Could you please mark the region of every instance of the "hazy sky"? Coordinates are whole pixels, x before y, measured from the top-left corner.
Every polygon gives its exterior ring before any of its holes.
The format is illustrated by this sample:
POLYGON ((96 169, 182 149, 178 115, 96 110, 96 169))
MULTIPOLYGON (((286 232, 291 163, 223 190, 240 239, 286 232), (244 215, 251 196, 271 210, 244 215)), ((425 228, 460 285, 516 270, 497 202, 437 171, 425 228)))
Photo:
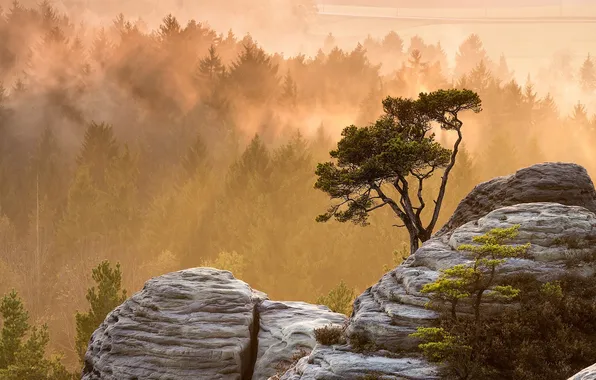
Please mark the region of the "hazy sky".
MULTIPOLYGON (((536 74, 537 68, 548 65, 554 54, 565 52, 571 57, 577 67, 589 52, 596 56, 596 40, 595 25, 586 23, 552 24, 467 24, 427 25, 423 22, 376 18, 340 17, 318 17, 312 20, 307 30, 299 30, 292 15, 292 6, 296 0, 229 0, 223 1, 201 0, 54 0, 57 8, 89 22, 109 24, 120 11, 129 19, 143 18, 151 28, 156 28, 166 14, 173 13, 183 24, 190 19, 207 22, 216 30, 223 33, 232 28, 240 37, 249 32, 266 50, 281 52, 288 56, 302 52, 313 56, 328 33, 333 32, 341 48, 351 49, 369 34, 380 38, 392 30, 397 31, 407 43, 412 36, 419 35, 427 42, 434 43, 440 41, 452 64, 458 46, 471 33, 479 34, 490 56, 496 60, 503 52, 515 71, 516 79, 523 83, 528 73, 536 74)), ((452 7, 470 4, 493 6, 508 3, 540 5, 540 8, 492 8, 487 11, 489 15, 502 17, 523 16, 549 13, 556 16, 561 10, 558 0, 452 0, 448 2, 450 9, 421 7, 439 3, 445 7, 445 0, 316 0, 321 3, 346 3, 384 6, 417 5, 415 9, 401 9, 400 14, 427 16, 429 15, 466 17, 484 11, 477 9, 456 9, 452 7)), ((562 0, 563 12, 568 15, 596 15, 596 0, 562 0)), ((25 5, 36 5, 39 0, 21 0, 25 5)), ((12 0, 0 0, 0 6, 9 7, 12 0)), ((570 104, 577 103, 575 96, 568 96, 570 104)), ((355 7, 351 10, 365 12, 364 8, 355 7)))

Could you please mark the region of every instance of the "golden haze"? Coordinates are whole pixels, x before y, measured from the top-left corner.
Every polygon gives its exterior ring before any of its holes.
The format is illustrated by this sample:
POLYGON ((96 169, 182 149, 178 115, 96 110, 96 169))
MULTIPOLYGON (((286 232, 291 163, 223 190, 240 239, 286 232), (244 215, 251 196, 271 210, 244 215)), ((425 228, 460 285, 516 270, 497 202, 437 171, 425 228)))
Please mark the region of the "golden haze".
MULTIPOLYGON (((271 1, 197 2, 191 7, 185 2, 81 2, 64 0, 55 4, 1 2, 3 15, 0 25, 0 80, 3 84, 0 133, 0 293, 14 288, 22 295, 34 319, 50 323, 53 349, 66 353, 71 365, 77 362, 73 351, 75 311, 85 309, 91 269, 104 259, 121 263, 128 293, 138 290, 149 277, 186 267, 217 264, 229 267, 242 279, 276 299, 313 301, 342 280, 362 291, 382 275, 384 265, 392 263, 392 252, 408 240, 387 209, 373 213, 368 228, 334 222, 319 225, 314 218, 330 204, 324 194, 313 189, 315 164, 325 160, 345 125, 371 123, 381 112, 380 100, 387 95, 416 97, 419 92, 457 85, 475 89, 485 102, 480 115, 463 114, 465 147, 448 186, 448 196, 441 215, 444 222, 462 198, 480 181, 541 161, 574 161, 594 172, 595 121, 588 114, 593 111, 595 78, 580 69, 593 46, 587 33, 572 41, 568 31, 514 26, 508 33, 491 34, 486 28, 476 27, 419 27, 390 33, 379 26, 368 38, 366 24, 351 25, 348 19, 327 27, 312 11, 309 2, 271 1), (115 136, 105 138, 85 135, 90 122, 111 124, 115 136), (508 58, 531 44, 533 49, 523 61, 508 58), (217 56, 226 68, 227 76, 218 75, 217 56), (571 53, 557 53, 556 45, 572 47, 571 53), (252 140, 258 132, 262 146, 252 140), (510 33, 519 35, 514 45, 510 33), (208 59, 211 45, 215 53, 208 59)), ((452 137, 437 130, 439 140, 448 143, 452 137)))

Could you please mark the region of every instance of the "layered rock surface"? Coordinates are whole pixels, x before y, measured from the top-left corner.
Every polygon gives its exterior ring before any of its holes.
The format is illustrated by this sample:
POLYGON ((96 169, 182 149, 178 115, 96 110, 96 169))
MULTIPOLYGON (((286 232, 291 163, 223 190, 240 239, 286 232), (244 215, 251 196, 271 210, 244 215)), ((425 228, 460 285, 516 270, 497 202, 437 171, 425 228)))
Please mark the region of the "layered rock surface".
POLYGON ((350 379, 365 379, 367 375, 390 380, 428 380, 441 379, 436 369, 425 361, 417 358, 397 358, 374 355, 359 354, 338 348, 332 348, 319 346, 308 356, 303 358, 280 379, 283 380, 314 380, 327 379, 331 380, 350 379))
POLYGON ((569 380, 596 380, 596 364, 593 365, 581 371, 568 379, 569 380))
POLYGON ((252 336, 257 334, 258 322, 255 312, 255 305, 266 296, 252 290, 247 284, 234 278, 230 272, 206 268, 200 268, 171 273, 148 281, 142 290, 113 311, 93 334, 86 354, 83 375, 83 380, 166 379, 250 379, 253 368, 252 336))
MULTIPOLYGON (((506 228, 516 224, 521 225, 518 236, 511 244, 531 243, 528 257, 524 259, 510 259, 500 269, 501 275, 517 273, 531 273, 545 281, 558 276, 569 269, 566 263, 573 258, 580 259, 591 253, 592 245, 596 240, 596 215, 590 210, 596 210, 596 191, 584 168, 573 164, 552 163, 537 165, 523 169, 511 176, 498 178, 479 185, 463 200, 446 226, 398 267, 383 276, 381 280, 357 298, 348 330, 349 335, 363 337, 392 350, 407 350, 415 347, 418 343, 408 336, 419 326, 428 326, 439 315, 423 306, 430 300, 419 291, 426 284, 435 280, 442 270, 458 264, 470 263, 470 257, 457 249, 458 245, 471 243, 474 236, 481 235, 497 227, 506 228)), ((594 268, 579 266, 573 270, 590 275, 594 268)))
MULTIPOLYGON (((594 250, 590 247, 596 239, 596 215, 582 207, 566 206, 556 203, 525 203, 498 209, 475 221, 468 222, 449 233, 431 239, 401 265, 385 275, 379 282, 359 296, 354 305, 354 311, 348 331, 350 335, 358 335, 392 350, 401 350, 414 348, 418 342, 408 336, 419 326, 427 326, 439 315, 423 306, 430 300, 419 291, 426 284, 435 280, 442 270, 458 264, 471 264, 468 253, 456 250, 459 245, 472 243, 472 238, 498 227, 507 228, 517 224, 521 225, 518 236, 511 244, 531 243, 527 258, 509 259, 499 270, 500 276, 518 273, 530 273, 545 281, 551 280, 570 270, 567 263, 570 258, 581 258, 594 250)), ((591 275, 593 268, 577 266, 576 270, 591 275)))
POLYGON ((301 352, 309 353, 314 347, 316 343, 313 329, 329 325, 343 326, 347 318, 343 314, 333 313, 325 306, 312 305, 304 302, 276 302, 267 300, 258 305, 258 311, 260 327, 258 335, 258 352, 253 379, 266 379, 277 374, 279 367, 292 364, 293 357, 301 352))
MULTIPOLYGON (((416 347, 418 342, 408 336, 419 326, 428 326, 438 317, 437 313, 424 307, 429 300, 420 290, 426 284, 435 280, 443 269, 470 262, 470 257, 456 249, 459 245, 472 242, 472 238, 499 226, 505 228, 520 223, 519 234, 512 244, 532 243, 528 258, 512 259, 500 268, 500 275, 519 273, 531 273, 545 281, 557 277, 565 271, 569 271, 569 259, 581 259, 592 252, 592 246, 596 238, 596 192, 593 184, 584 168, 574 164, 548 163, 525 168, 510 176, 497 178, 479 185, 461 202, 453 216, 445 226, 402 264, 382 277, 380 281, 357 298, 347 331, 350 339, 371 342, 381 349, 406 352, 416 347)), ((385 357, 382 351, 369 353, 364 356, 335 347, 317 346, 309 356, 303 359, 282 378, 288 380, 362 379, 363 374, 377 374, 397 379, 439 378, 437 368, 411 354, 407 354, 398 359, 385 357), (376 360, 396 361, 391 371, 377 371, 376 360), (413 364, 408 368, 398 366, 405 361, 413 364)), ((571 269, 581 274, 592 275, 594 267, 580 264, 571 269)))
POLYGON ((546 202, 553 202, 568 205, 581 206, 596 213, 596 194, 593 183, 585 169, 581 166, 569 163, 542 163, 518 170, 515 174, 496 178, 477 185, 460 203, 452 216, 446 224, 436 235, 442 235, 470 221, 475 220, 498 208, 523 203, 546 202))
POLYGON ((309 353, 315 345, 314 329, 329 324, 343 325, 347 319, 344 315, 331 312, 327 307, 298 302, 275 302, 267 300, 267 295, 252 289, 245 283, 234 278, 230 272, 207 268, 195 268, 167 274, 148 281, 143 289, 110 313, 91 339, 86 356, 82 380, 176 379, 266 379, 275 374, 280 366, 289 365, 297 352, 309 353))

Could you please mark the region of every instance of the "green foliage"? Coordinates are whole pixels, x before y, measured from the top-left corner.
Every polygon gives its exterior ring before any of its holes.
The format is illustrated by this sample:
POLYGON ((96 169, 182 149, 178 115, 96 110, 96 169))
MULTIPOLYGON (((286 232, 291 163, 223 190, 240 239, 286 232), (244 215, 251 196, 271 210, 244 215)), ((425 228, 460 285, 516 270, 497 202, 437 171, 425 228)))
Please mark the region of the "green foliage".
POLYGON ((593 58, 588 54, 582 65, 580 69, 580 84, 582 89, 585 93, 590 94, 596 89, 596 67, 594 63, 593 58))
MULTIPOLYGON (((444 364, 443 374, 446 379, 509 379, 520 380, 541 379, 552 380, 566 378, 591 363, 596 352, 595 326, 596 322, 596 287, 592 278, 565 276, 558 282, 541 284, 531 275, 521 275, 503 278, 497 282, 496 269, 508 258, 520 257, 527 252, 529 244, 510 246, 502 243, 517 236, 519 224, 508 228, 493 229, 486 234, 473 239, 478 245, 464 244, 458 249, 468 251, 474 256, 474 265, 459 265, 445 270, 437 280, 423 287, 423 292, 432 294, 433 299, 451 303, 451 313, 443 315, 440 320, 440 326, 420 328, 411 336, 421 340, 419 347, 428 360, 444 364), (481 313, 481 304, 485 295, 506 303, 514 298, 520 306, 512 308, 505 308, 498 314, 481 313), (462 300, 471 301, 474 316, 460 312, 455 307, 462 300)), ((431 303, 430 306, 440 310, 438 305, 431 303)))
POLYGON ((204 267, 210 267, 230 271, 237 279, 242 279, 246 268, 246 263, 243 255, 239 254, 235 251, 229 252, 224 251, 219 253, 215 259, 211 261, 204 261, 202 265, 204 267))
POLYGON ((121 277, 120 264, 117 264, 113 269, 108 261, 104 261, 92 270, 92 277, 97 285, 88 289, 86 298, 90 306, 89 310, 85 313, 77 313, 75 317, 77 334, 75 341, 75 347, 81 363, 83 363, 88 344, 92 334, 100 325, 111 311, 125 301, 127 297, 126 290, 122 290, 122 281, 121 277))
POLYGON ((412 337, 420 339, 423 343, 420 344, 419 347, 430 361, 437 362, 443 362, 447 360, 453 360, 454 357, 466 357, 470 352, 473 349, 459 340, 457 336, 452 335, 443 328, 431 327, 426 328, 418 327, 416 333, 411 334, 412 337))
POLYGON ((25 310, 21 300, 13 289, 10 294, 4 297, 0 306, 0 311, 3 319, 0 346, 0 368, 5 368, 15 363, 15 355, 21 347, 21 342, 29 329, 28 318, 28 314, 25 310))
POLYGON ((517 246, 505 245, 503 243, 516 237, 520 226, 516 225, 508 228, 496 228, 483 235, 474 237, 473 242, 480 245, 464 244, 457 248, 462 251, 468 251, 474 256, 472 265, 462 264, 443 270, 441 274, 437 280, 424 286, 420 292, 431 293, 434 299, 452 304, 450 309, 452 318, 457 318, 457 304, 462 299, 472 298, 475 320, 479 324, 481 303, 486 291, 490 289, 490 294, 502 299, 513 299, 519 295, 519 290, 510 286, 494 285, 497 268, 504 263, 506 259, 523 256, 530 247, 529 243, 517 246))
POLYGON ((328 346, 345 344, 346 343, 344 327, 340 326, 335 326, 331 324, 320 328, 316 328, 314 331, 316 340, 320 344, 328 346))
POLYGON ((458 117, 459 112, 466 110, 481 111, 481 101, 477 94, 468 90, 440 90, 430 93, 421 93, 418 100, 388 97, 383 102, 385 114, 372 125, 364 127, 349 126, 343 130, 341 140, 330 154, 337 162, 319 163, 316 172, 318 179, 314 187, 342 201, 330 207, 326 213, 317 217, 317 221, 327 221, 333 217, 341 222, 351 221, 366 226, 370 211, 389 205, 396 215, 404 224, 410 234, 412 253, 418 246, 418 242, 428 240, 436 223, 443 198, 449 172, 454 165, 459 145, 462 139, 461 128, 463 124, 458 117), (421 216, 426 204, 422 193, 424 181, 433 176, 435 170, 445 170, 430 222, 424 228, 421 216), (437 123, 444 130, 457 132, 458 138, 452 150, 442 147, 431 132, 432 123, 437 123), (399 202, 388 196, 384 188, 386 184, 393 187, 399 195, 399 202), (417 206, 411 199, 410 186, 417 186, 417 206))
POLYGON ((126 145, 121 146, 116 140, 111 125, 90 123, 86 131, 84 141, 77 158, 78 166, 68 193, 65 211, 57 227, 56 244, 63 255, 89 250, 99 250, 107 242, 123 246, 134 237, 139 225, 138 194, 138 169, 137 158, 126 145))
POLYGON ((356 295, 354 289, 347 286, 343 280, 336 286, 332 289, 331 289, 327 295, 320 296, 316 301, 317 304, 325 305, 334 312, 341 313, 345 315, 351 316, 353 303, 356 295))
POLYGON ((288 71, 284 78, 282 89, 282 93, 280 97, 280 105, 288 107, 291 109, 296 107, 297 101, 297 85, 288 71))
POLYGON ((77 157, 77 164, 81 167, 85 166, 89 168, 92 180, 96 184, 103 189, 105 178, 105 172, 110 165, 113 159, 117 157, 119 149, 114 134, 112 126, 108 124, 91 122, 86 129, 83 143, 79 154, 77 157))
POLYGON ((0 380, 75 380, 76 376, 68 372, 61 362, 61 357, 46 358, 46 351, 49 341, 49 334, 47 325, 32 328, 28 323, 28 314, 14 289, 9 295, 4 296, 0 308, 2 316, 2 331, 0 339, 0 380))
POLYGON ((243 49, 238 56, 237 60, 233 62, 230 71, 229 78, 233 86, 238 89, 245 99, 251 102, 265 102, 272 98, 276 91, 279 84, 279 80, 277 76, 279 68, 277 64, 273 63, 271 57, 251 39, 243 45, 243 49))

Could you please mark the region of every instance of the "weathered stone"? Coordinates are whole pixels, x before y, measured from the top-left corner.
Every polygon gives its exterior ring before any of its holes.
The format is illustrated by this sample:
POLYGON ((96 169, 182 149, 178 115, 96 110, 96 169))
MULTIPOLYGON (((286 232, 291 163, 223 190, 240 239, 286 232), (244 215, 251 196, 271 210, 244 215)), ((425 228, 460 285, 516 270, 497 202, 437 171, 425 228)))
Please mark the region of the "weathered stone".
POLYGON ((280 379, 283 380, 359 380, 368 375, 376 375, 383 379, 402 380, 427 380, 440 379, 437 368, 421 358, 396 358, 361 354, 324 346, 317 346, 309 356, 303 358, 280 379))
POLYGON ((165 379, 236 379, 249 379, 252 374, 255 352, 251 343, 256 337, 257 328, 255 312, 257 303, 263 299, 264 295, 254 291, 245 283, 234 278, 230 272, 206 268, 197 268, 172 273, 149 280, 141 290, 113 311, 93 334, 85 358, 82 380, 165 379))
POLYGON ((300 302, 284 302, 264 301, 258 307, 258 311, 260 327, 258 337, 258 352, 253 379, 266 379, 276 374, 279 366, 290 365, 294 356, 302 351, 306 354, 310 353, 316 344, 314 329, 330 324, 337 325, 343 325, 348 318, 342 314, 332 312, 327 307, 300 302))
POLYGON ((456 250, 459 245, 472 243, 473 237, 481 235, 497 227, 506 228, 517 224, 521 225, 518 236, 510 244, 532 243, 526 258, 510 259, 497 270, 500 276, 522 273, 534 274, 539 280, 548 281, 572 270, 579 274, 591 275, 594 270, 592 265, 579 265, 571 269, 567 266, 568 259, 587 257, 594 251, 592 247, 596 237, 596 215, 582 207, 561 205, 556 203, 527 203, 497 209, 476 221, 469 222, 444 235, 432 238, 402 264, 384 276, 380 281, 357 298, 347 332, 349 336, 359 336, 391 350, 405 350, 414 348, 418 341, 408 336, 419 326, 428 326, 439 314, 423 306, 430 300, 420 291, 424 285, 433 281, 439 276, 441 270, 460 264, 472 263, 469 253, 456 250))
POLYGON ((542 163, 518 170, 515 174, 496 178, 477 185, 460 203, 452 216, 446 224, 436 235, 442 235, 470 221, 476 220, 494 210, 506 206, 524 203, 543 202, 553 202, 568 205, 581 206, 596 213, 596 190, 585 168, 576 164, 559 162, 557 163, 542 163))
POLYGON ((593 365, 583 370, 569 378, 568 380, 596 380, 596 364, 593 365))

